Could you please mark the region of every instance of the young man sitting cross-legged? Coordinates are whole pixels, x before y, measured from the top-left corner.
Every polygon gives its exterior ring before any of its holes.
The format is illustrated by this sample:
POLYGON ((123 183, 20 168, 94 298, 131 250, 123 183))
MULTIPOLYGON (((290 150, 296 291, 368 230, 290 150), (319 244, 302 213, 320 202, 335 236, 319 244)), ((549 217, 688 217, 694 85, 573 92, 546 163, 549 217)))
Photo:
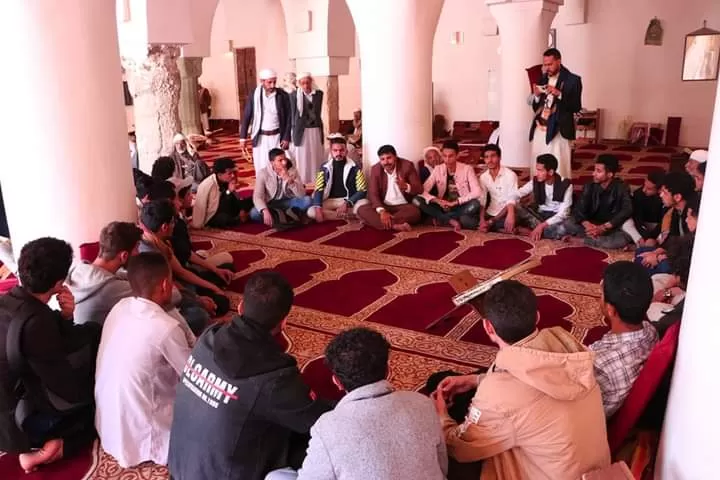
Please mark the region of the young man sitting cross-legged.
POLYGON ((105 323, 98 353, 95 390, 96 412, 96 427, 104 450, 115 458, 121 467, 127 468, 149 461, 162 465, 166 465, 176 386, 191 348, 182 325, 184 321, 175 310, 166 313, 165 307, 170 301, 173 288, 172 271, 167 261, 160 253, 148 252, 132 257, 128 264, 128 277, 134 296, 122 300, 113 307, 105 323))
POLYGON ((634 190, 631 195, 633 215, 623 224, 622 229, 630 236, 637 247, 650 246, 654 245, 661 229, 661 223, 664 213, 664 206, 659 194, 659 191, 664 181, 665 173, 656 171, 650 172, 644 181, 643 186, 634 190))
POLYGON ((504 230, 509 233, 514 232, 514 227, 510 228, 507 215, 510 202, 518 188, 518 179, 516 173, 510 169, 501 165, 501 149, 497 145, 489 144, 484 148, 483 157, 487 170, 481 174, 479 180, 482 188, 487 194, 485 198, 488 203, 481 209, 479 230, 484 232, 504 230))
POLYGON ((653 287, 649 273, 640 265, 626 261, 618 261, 606 267, 603 277, 601 305, 603 314, 612 329, 589 347, 595 354, 595 376, 602 392, 603 405, 607 418, 611 417, 623 403, 640 372, 648 356, 658 340, 657 332, 646 319, 646 313, 653 297, 653 287))
POLYGON ((516 226, 520 227, 521 233, 529 234, 532 240, 538 240, 542 238, 559 239, 557 224, 561 224, 570 214, 572 203, 572 185, 569 179, 563 179, 556 173, 558 162, 553 154, 543 154, 537 157, 535 178, 526 184, 511 195, 507 205, 507 217, 505 224, 507 231, 514 231, 516 226), (518 204, 521 199, 532 194, 532 202, 526 206, 518 204))
POLYGON ((478 226, 481 207, 480 199, 483 193, 477 177, 472 166, 457 161, 459 149, 457 141, 448 140, 444 142, 442 149, 443 163, 435 167, 424 184, 424 192, 422 196, 415 197, 414 201, 420 210, 432 218, 434 222, 443 225, 450 225, 457 231, 463 228, 474 229, 478 226), (437 196, 430 193, 437 187, 437 196))
POLYGON ((530 288, 515 280, 497 283, 485 294, 482 324, 490 339, 500 347, 495 360, 485 375, 450 376, 441 381, 433 396, 443 424, 449 456, 462 463, 483 461, 481 479, 521 478, 526 479, 575 479, 590 471, 610 465, 610 457, 600 389, 593 373, 593 354, 561 326, 538 330, 537 298, 530 288), (457 395, 477 388, 464 422, 459 425, 448 414, 447 405, 457 395))
POLYGON ((269 162, 267 166, 259 171, 257 177, 253 195, 254 208, 250 212, 251 219, 255 222, 261 222, 270 227, 278 224, 286 224, 289 220, 293 222, 299 222, 312 204, 312 200, 305 192, 305 186, 298 176, 298 172, 287 158, 284 150, 277 148, 272 148, 269 153, 269 162))
POLYGON ((419 223, 421 215, 418 207, 412 204, 412 198, 422 193, 423 189, 416 169, 412 162, 397 157, 396 149, 390 145, 384 145, 378 149, 379 162, 372 167, 368 192, 369 203, 358 208, 358 215, 364 223, 379 230, 411 231, 411 225, 419 223))
POLYGON ((332 380, 341 389, 347 392, 334 409, 320 417, 311 430, 311 438, 305 459, 299 474, 291 470, 273 472, 264 480, 386 480, 407 479, 440 480, 446 478, 448 461, 444 437, 432 401, 418 392, 396 391, 387 380, 390 345, 380 333, 364 328, 355 328, 339 333, 325 349, 326 362, 333 375, 332 380))
POLYGON ((589 246, 610 249, 621 249, 629 243, 630 238, 622 229, 622 224, 632 216, 632 205, 628 187, 617 175, 619 168, 617 157, 611 154, 602 154, 596 159, 593 175, 593 181, 585 185, 572 215, 561 224, 560 229, 566 240, 570 240, 570 236, 580 237, 579 242, 589 246))

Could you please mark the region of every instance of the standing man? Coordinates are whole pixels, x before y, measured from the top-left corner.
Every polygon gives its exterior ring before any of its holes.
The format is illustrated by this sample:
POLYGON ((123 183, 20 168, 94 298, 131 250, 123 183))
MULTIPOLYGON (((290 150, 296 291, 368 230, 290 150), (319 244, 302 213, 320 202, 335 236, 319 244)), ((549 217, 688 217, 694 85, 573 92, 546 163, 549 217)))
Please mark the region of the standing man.
POLYGON ((212 133, 210 129, 209 120, 211 114, 212 106, 212 98, 209 90, 198 82, 198 98, 200 107, 201 117, 201 121, 203 129, 203 132, 206 136, 212 133))
POLYGON ((418 207, 412 204, 412 198, 424 192, 416 169, 412 162, 398 158, 395 148, 390 145, 383 145, 378 151, 379 162, 372 167, 368 192, 370 204, 361 206, 358 210, 358 215, 364 223, 376 229, 381 230, 410 231, 412 225, 418 223, 421 217, 418 207))
POLYGON ((313 88, 313 80, 310 73, 301 73, 298 80, 299 88, 290 94, 290 104, 292 115, 292 135, 297 172, 302 182, 306 182, 313 179, 323 160, 324 155, 323 136, 323 124, 321 116, 323 97, 323 92, 313 88))
POLYGON ((247 141, 248 129, 251 123, 250 139, 253 147, 253 160, 256 173, 268 165, 269 151, 274 148, 288 149, 291 136, 291 117, 289 96, 285 91, 276 88, 277 75, 273 70, 265 69, 260 72, 260 84, 254 91, 252 97, 247 101, 240 130, 240 145, 245 145, 247 141))
POLYGON ((561 54, 557 49, 552 48, 545 51, 543 55, 543 69, 544 73, 538 85, 533 85, 532 107, 535 114, 530 130, 529 138, 532 143, 532 158, 537 158, 540 154, 551 153, 558 159, 559 166, 557 172, 562 178, 571 178, 571 158, 570 141, 575 139, 575 131, 574 114, 580 111, 581 107, 582 83, 580 77, 572 73, 561 64, 561 54))

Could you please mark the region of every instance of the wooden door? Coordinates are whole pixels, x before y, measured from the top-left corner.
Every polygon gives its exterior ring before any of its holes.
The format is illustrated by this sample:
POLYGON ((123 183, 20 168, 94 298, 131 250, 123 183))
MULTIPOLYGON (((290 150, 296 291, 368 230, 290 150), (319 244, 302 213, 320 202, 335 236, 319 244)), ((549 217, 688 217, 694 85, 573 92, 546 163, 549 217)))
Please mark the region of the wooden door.
POLYGON ((238 95, 240 119, 242 118, 246 103, 257 84, 256 58, 254 46, 249 48, 235 48, 234 53, 236 72, 236 80, 238 95))

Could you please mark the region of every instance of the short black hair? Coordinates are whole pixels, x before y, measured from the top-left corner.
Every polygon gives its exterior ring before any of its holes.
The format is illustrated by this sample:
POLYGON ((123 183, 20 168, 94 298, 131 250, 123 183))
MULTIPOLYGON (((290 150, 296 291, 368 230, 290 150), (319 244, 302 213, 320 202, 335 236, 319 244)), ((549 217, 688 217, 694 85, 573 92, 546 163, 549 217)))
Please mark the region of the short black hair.
POLYGON ((695 195, 695 182, 693 177, 687 172, 671 172, 666 175, 662 185, 666 188, 671 195, 680 194, 684 200, 688 200, 690 197, 695 195))
POLYGON ((135 296, 147 298, 154 292, 160 282, 168 278, 171 272, 171 268, 168 262, 164 256, 157 252, 144 252, 130 258, 127 267, 127 276, 132 290, 135 296))
POLYGON ((373 330, 366 328, 354 328, 342 332, 332 339, 325 350, 325 361, 329 369, 339 380, 347 392, 351 392, 357 388, 383 380, 387 377, 390 345, 383 335, 373 330))
POLYGON ((73 250, 69 243, 52 237, 44 237, 26 243, 21 250, 18 265, 18 274, 22 287, 33 294, 43 294, 48 292, 60 281, 64 280, 67 276, 72 263, 73 255, 73 250))
POLYGON ((136 188, 136 194, 137 198, 141 200, 148 195, 151 189, 155 182, 152 177, 146 176, 138 178, 135 184, 136 188))
POLYGON ((153 179, 162 181, 167 180, 173 176, 175 171, 175 164, 173 158, 166 156, 159 156, 153 164, 151 171, 151 176, 153 179))
POLYGON ((543 54, 543 57, 552 57, 556 59, 556 60, 560 60, 562 58, 559 50, 555 48, 550 48, 546 50, 545 50, 543 54))
POLYGON ((648 174, 647 179, 658 188, 663 184, 665 177, 665 172, 659 171, 653 171, 648 174))
POLYGON ((633 325, 639 325, 646 318, 646 314, 653 297, 653 287, 650 275, 647 269, 641 265, 630 261, 619 261, 606 266, 603 277, 603 289, 604 301, 615 308, 622 322, 633 325))
POLYGON ((273 161, 277 156, 285 154, 285 151, 279 148, 272 148, 269 152, 269 161, 273 161))
POLYGON ((243 316, 267 331, 271 331, 281 323, 290 311, 294 298, 293 288, 286 278, 278 272, 266 271, 254 274, 248 280, 245 286, 243 296, 243 316))
POLYGON ((188 185, 187 187, 184 187, 179 190, 177 194, 177 195, 180 199, 184 199, 185 197, 191 189, 192 187, 192 185, 188 185))
POLYGON ((328 140, 331 145, 334 144, 340 144, 347 145, 347 141, 345 137, 341 136, 335 136, 337 137, 332 137, 328 140))
POLYGON ((153 183, 150 187, 147 192, 148 200, 152 201, 161 200, 169 200, 171 201, 175 199, 176 193, 174 184, 170 182, 165 180, 166 181, 157 181, 153 183))
POLYGON ((174 205, 167 200, 154 200, 143 205, 140 216, 141 223, 148 229, 153 232, 158 232, 163 225, 171 223, 175 217, 176 213, 174 205))
POLYGON ((483 157, 486 152, 494 152, 496 153, 498 157, 502 157, 502 154, 501 149, 498 145, 494 144, 487 144, 483 149, 483 157))
POLYGON ((377 153, 378 157, 388 154, 395 156, 397 156, 397 153, 395 148, 391 145, 383 145, 378 149, 377 153))
POLYGON ((671 237, 668 242, 667 253, 668 260, 671 268, 671 273, 679 277, 679 281, 681 288, 686 289, 689 277, 692 253, 694 245, 695 235, 690 234, 677 237, 671 237))
POLYGON ((536 329, 537 317, 537 298, 532 289, 516 280, 506 280, 496 284, 486 293, 483 302, 483 315, 492 325, 499 337, 508 344, 513 344, 528 336, 536 329))
POLYGON ((535 163, 543 165, 546 170, 552 170, 556 173, 558 166, 558 160, 554 155, 550 154, 541 154, 537 158, 535 163))
POLYGON ((442 147, 443 151, 445 149, 450 149, 455 151, 456 153, 459 152, 459 146, 457 141, 451 139, 443 142, 442 147))
POLYGON ((120 222, 116 221, 110 223, 103 228, 100 234, 99 245, 99 252, 98 256, 104 260, 112 260, 122 252, 132 252, 141 239, 143 232, 136 224, 128 222, 120 222))
POLYGON ((225 157, 217 159, 213 165, 213 173, 222 174, 226 172, 235 168, 235 162, 231 158, 225 157))
POLYGON ((603 165, 606 171, 614 174, 619 171, 619 162, 616 156, 612 154, 600 154, 594 163, 603 165))

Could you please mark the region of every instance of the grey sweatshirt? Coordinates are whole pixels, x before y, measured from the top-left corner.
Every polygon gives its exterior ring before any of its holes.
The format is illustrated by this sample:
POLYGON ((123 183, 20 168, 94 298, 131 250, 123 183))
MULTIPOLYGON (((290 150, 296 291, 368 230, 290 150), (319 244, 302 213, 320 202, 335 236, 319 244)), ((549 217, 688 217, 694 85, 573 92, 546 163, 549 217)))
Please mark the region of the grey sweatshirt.
POLYGON ((129 282, 121 276, 89 263, 76 263, 70 270, 67 283, 75 299, 74 323, 79 324, 93 322, 102 325, 111 309, 120 300, 134 295, 129 282))

